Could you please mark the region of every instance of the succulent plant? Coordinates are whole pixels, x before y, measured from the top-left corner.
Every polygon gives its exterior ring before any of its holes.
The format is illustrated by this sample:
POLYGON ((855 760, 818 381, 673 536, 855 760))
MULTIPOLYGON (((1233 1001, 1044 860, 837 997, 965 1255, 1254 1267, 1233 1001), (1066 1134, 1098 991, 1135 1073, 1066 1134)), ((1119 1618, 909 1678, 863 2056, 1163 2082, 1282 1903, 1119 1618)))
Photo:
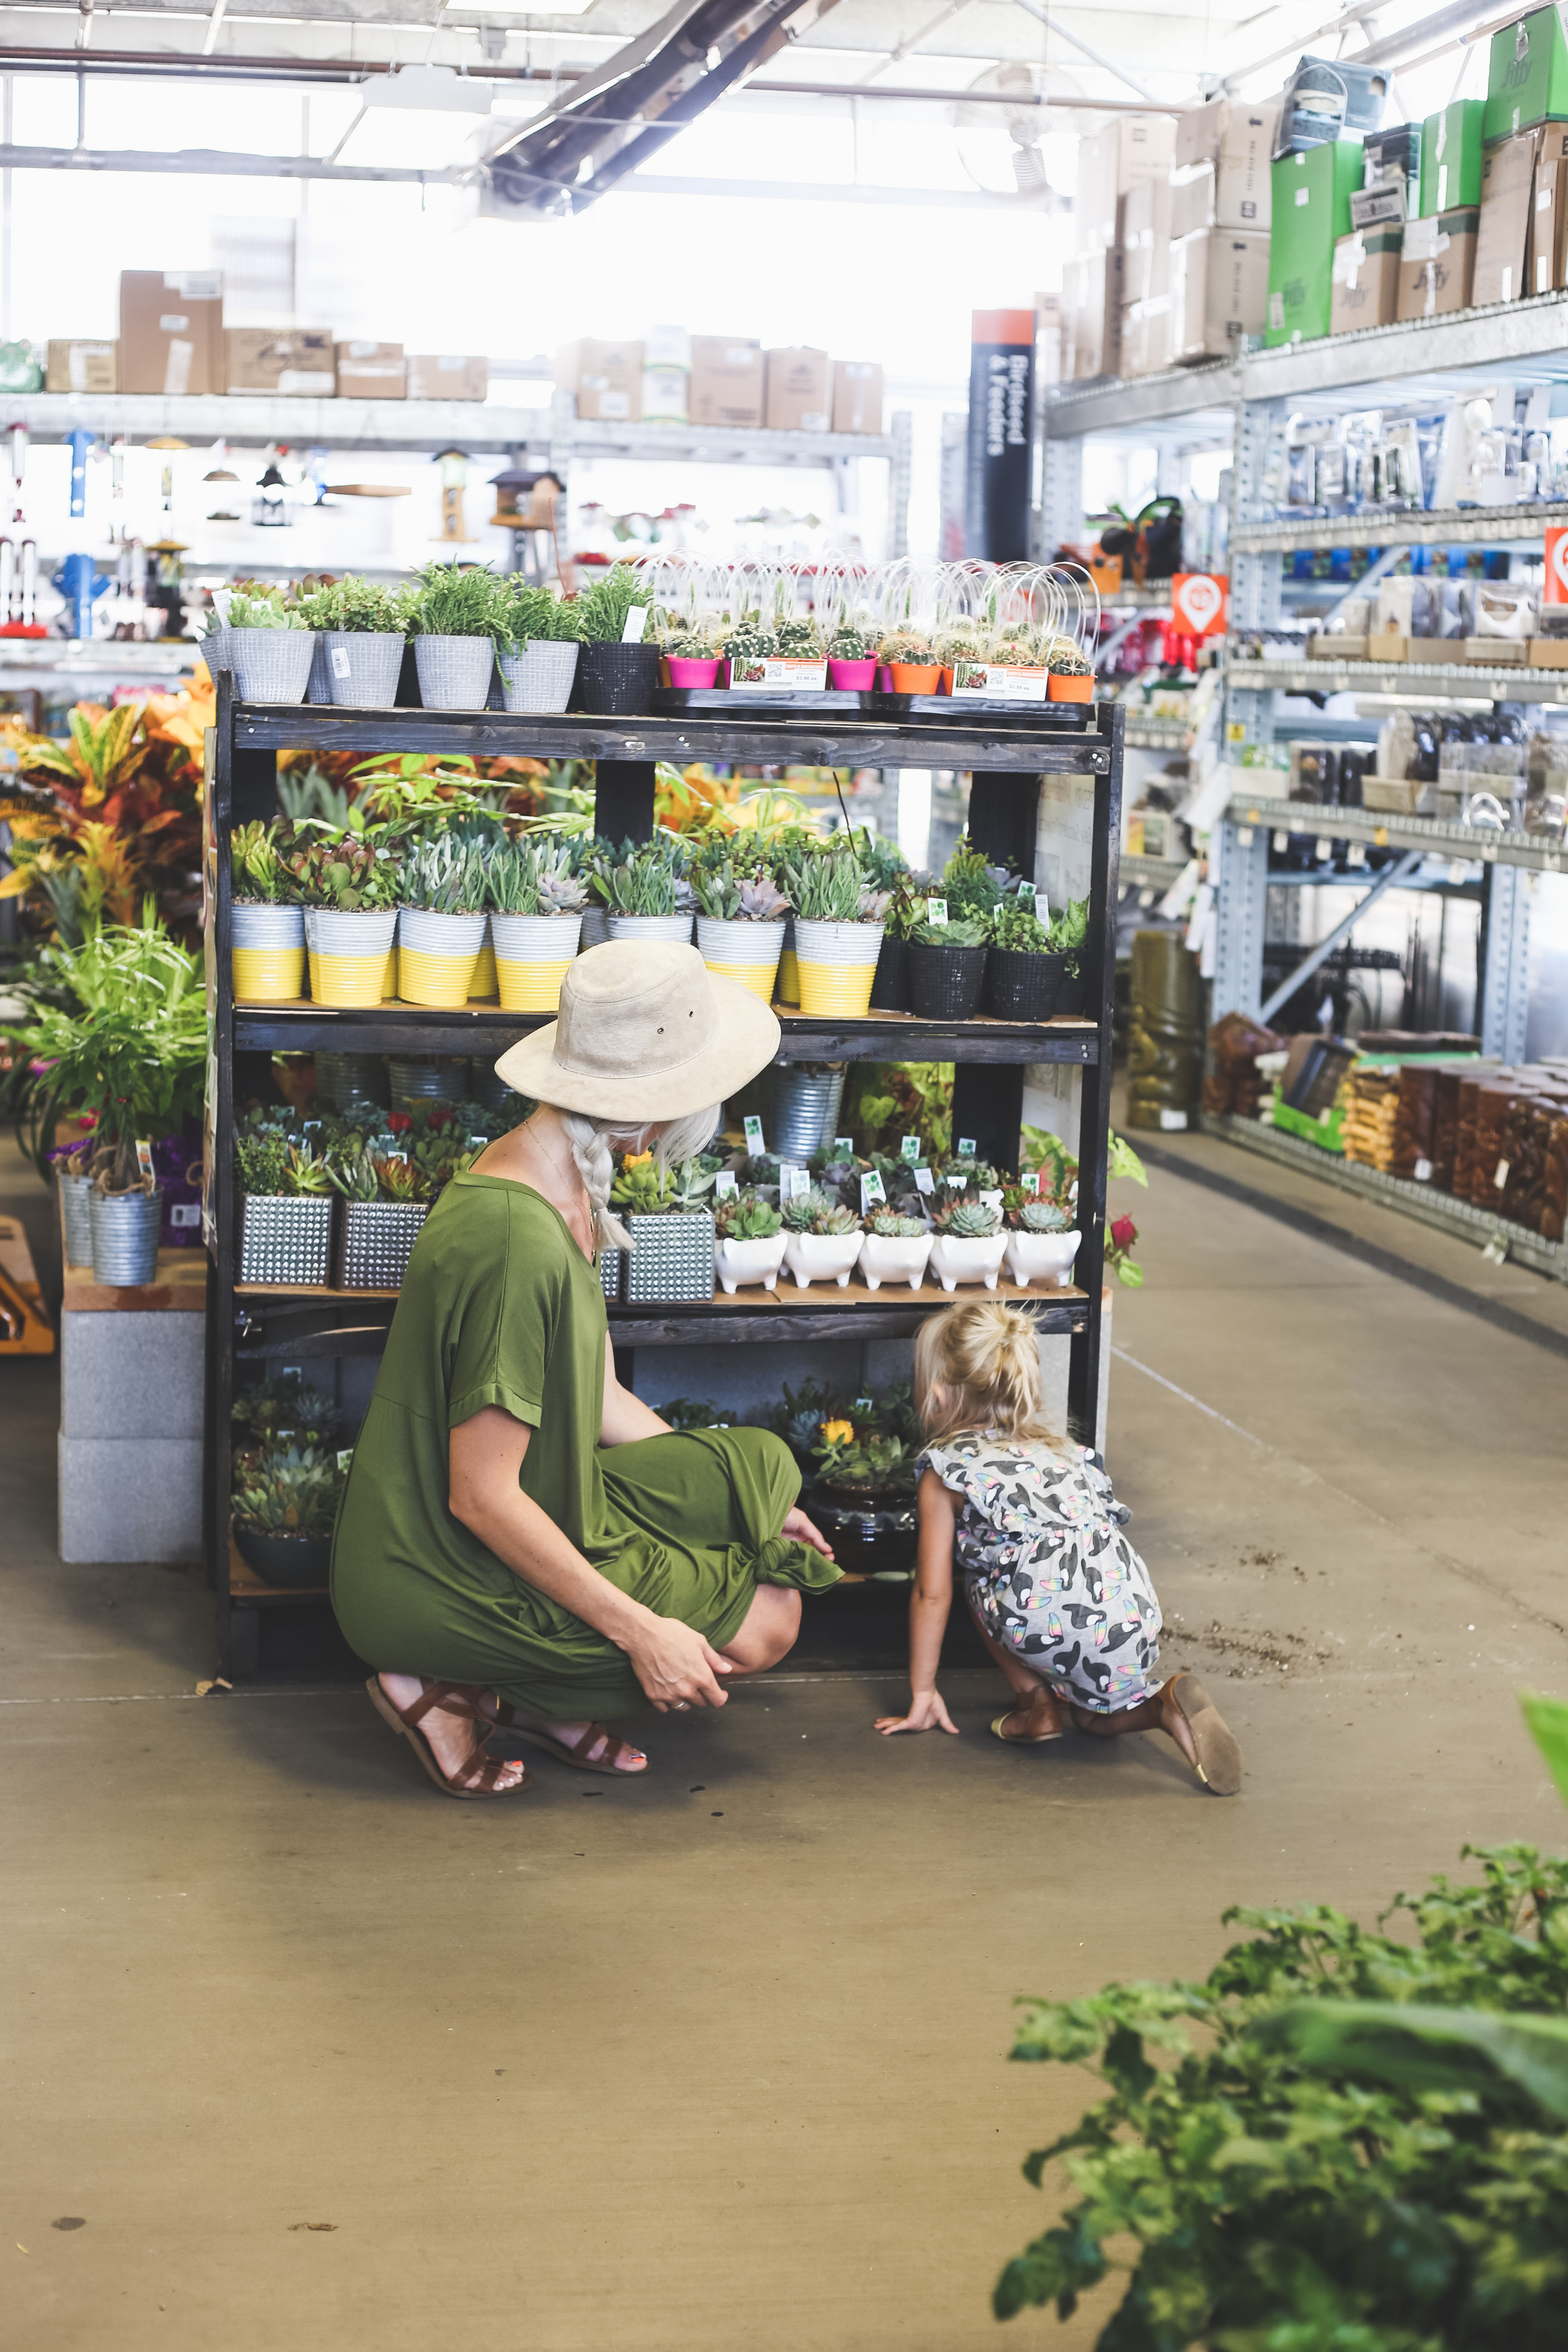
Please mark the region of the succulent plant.
POLYGON ((668 1206, 673 1213, 690 1213, 710 1208, 718 1163, 710 1164, 701 1155, 682 1160, 671 1172, 672 1183, 668 1206))
POLYGON ((822 646, 818 628, 809 618, 797 617, 781 620, 776 630, 776 650, 779 656, 789 658, 816 660, 822 657, 822 646))
POLYGON ((299 1371, 289 1371, 237 1392, 230 1414, 237 1434, 265 1445, 284 1437, 301 1444, 325 1445, 334 1442, 342 1426, 342 1413, 331 1397, 305 1381, 299 1371))
POLYGON ((660 916, 689 913, 694 908, 694 894, 687 876, 689 845, 675 835, 661 833, 647 843, 624 842, 617 852, 607 843, 596 845, 592 862, 594 887, 602 902, 613 912, 631 916, 660 916))
POLYGON ((721 1200, 714 1210, 715 1228, 718 1237, 739 1242, 773 1238, 784 1224, 780 1211, 751 1191, 740 1191, 721 1200))
POLYGON ((847 661, 864 660, 871 656, 873 640, 866 631, 848 624, 841 624, 834 632, 826 646, 826 654, 829 658, 847 661))
POLYGON ((480 912, 485 906, 487 888, 484 856, 479 842, 445 830, 421 835, 412 841, 402 865, 399 877, 401 900, 410 908, 447 914, 480 912))
POLYGON ((658 1417, 673 1431, 690 1431, 727 1426, 721 1407, 710 1401, 679 1398, 666 1402, 656 1408, 658 1417))
POLYGON ((893 1239, 916 1239, 923 1236, 927 1229, 920 1218, 900 1213, 889 1208, 874 1210, 867 1221, 867 1232, 877 1236, 893 1239))
POLYGON ((817 848, 802 847, 795 856, 784 859, 780 878, 798 918, 806 920, 856 921, 868 919, 861 913, 866 890, 860 861, 853 844, 840 835, 832 844, 817 848))
POLYGON ((783 1222, 789 1231, 796 1234, 824 1235, 846 1235, 858 1230, 858 1216, 825 1191, 814 1185, 805 1192, 797 1194, 783 1207, 783 1222))
POLYGON ((1033 898, 1010 897, 998 908, 993 919, 991 938, 996 947, 1014 952, 1046 952, 1049 943, 1047 928, 1040 922, 1033 898))
POLYGON ((700 630, 689 628, 675 632, 662 638, 659 643, 659 650, 668 657, 692 660, 710 660, 717 657, 719 649, 715 641, 700 630))
POLYGON ((929 921, 917 924, 909 933, 909 939, 914 944, 950 949, 973 948, 985 945, 989 937, 988 927, 977 919, 962 919, 939 925, 929 921))
POLYGON ((788 912, 790 902, 768 871, 750 870, 740 857, 730 856, 705 868, 695 867, 691 878, 694 896, 703 913, 711 919, 763 922, 779 920, 788 912))
POLYGON ((884 1491, 911 1491, 914 1484, 914 1463, 910 1444, 896 1436, 861 1433, 847 1421, 824 1423, 819 1438, 812 1449, 821 1480, 826 1486, 884 1491))
POLYGON ((973 1194, 981 1191, 1002 1190, 1006 1181, 1004 1172, 989 1163, 980 1160, 968 1153, 952 1152, 941 1161, 937 1172, 943 1183, 952 1177, 963 1176, 965 1193, 973 1194))
POLYGON ((279 818, 266 822, 257 821, 235 827, 230 837, 234 903, 240 904, 291 903, 294 897, 293 878, 284 860, 285 827, 279 818))
POLYGON ((721 650, 725 657, 733 660, 763 659, 774 656, 778 650, 777 640, 773 632, 763 627, 758 615, 746 615, 728 631, 721 642, 721 650))
POLYGON ((974 1200, 960 1199, 937 1211, 932 1222, 936 1232, 944 1238, 954 1240, 991 1238, 1001 1230, 1000 1213, 993 1204, 974 1200))
POLYGON ((955 845, 942 871, 939 893, 946 898, 950 918, 956 919, 962 916, 989 918, 1000 903, 1007 869, 994 865, 963 835, 955 845))
POLYGON ((670 1208, 674 1188, 673 1172, 659 1166, 652 1150, 624 1158, 611 1186, 610 1203, 615 1210, 633 1214, 663 1213, 670 1208))
POLYGON ((1024 1201, 1016 1213, 1016 1221, 1018 1230, 1033 1234, 1056 1234, 1070 1229, 1071 1220, 1068 1211, 1053 1202, 1032 1199, 1024 1201))
POLYGON ((585 901, 584 888, 574 867, 574 847, 569 841, 544 835, 526 835, 516 840, 498 843, 488 862, 485 879, 487 902, 497 913, 547 917, 580 913, 585 901))
POLYGON ((330 1533, 333 1524, 342 1481, 334 1455, 317 1447, 293 1446, 268 1448, 256 1458, 234 1492, 234 1517, 246 1525, 274 1533, 330 1533))

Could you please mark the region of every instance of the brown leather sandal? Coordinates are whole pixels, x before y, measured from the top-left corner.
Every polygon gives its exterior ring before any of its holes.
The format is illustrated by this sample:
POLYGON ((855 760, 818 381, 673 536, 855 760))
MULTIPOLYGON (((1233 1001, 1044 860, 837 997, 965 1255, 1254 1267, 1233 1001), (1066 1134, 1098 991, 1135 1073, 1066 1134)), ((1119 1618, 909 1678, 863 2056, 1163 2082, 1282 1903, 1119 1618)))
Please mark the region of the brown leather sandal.
POLYGON ((1233 1796, 1240 1791, 1243 1775, 1239 1746, 1201 1683, 1191 1672, 1184 1671, 1172 1677, 1160 1695, 1169 1696, 1188 1725, 1197 1754, 1196 1770, 1200 1780, 1215 1796, 1233 1796))
POLYGON ((991 1729, 994 1735, 1005 1745, 1036 1745, 1053 1744, 1066 1736, 1058 1715, 1058 1727, 1055 1730, 1031 1736, 1007 1732, 1003 1727, 1013 1717, 1020 1717, 1026 1720, 1036 1712, 1033 1704, 1022 1701, 992 1721, 991 1729))
POLYGON ((531 1785, 531 1777, 524 1768, 521 1780, 503 1789, 497 1785, 508 1761, 490 1759, 484 1754, 484 1741, 493 1727, 468 1690, 442 1680, 425 1684, 418 1697, 407 1709, 399 1709, 383 1688, 378 1675, 371 1675, 365 1685, 373 1705, 395 1733, 408 1739, 426 1771, 444 1794, 466 1800, 484 1795, 505 1796, 521 1792, 531 1785), (426 1715, 437 1710, 470 1720, 484 1727, 484 1737, 477 1743, 466 1764, 451 1777, 444 1772, 426 1735, 417 1727, 426 1715))
POLYGON ((574 1768, 628 1779, 641 1777, 640 1773, 623 1769, 616 1760, 619 1756, 644 1753, 608 1731, 603 1724, 590 1720, 575 1742, 569 1744, 523 1719, 510 1703, 498 1700, 494 1721, 496 1728, 506 1731, 574 1768), (600 1740, 605 1743, 602 1755, 590 1760, 589 1753, 600 1740))

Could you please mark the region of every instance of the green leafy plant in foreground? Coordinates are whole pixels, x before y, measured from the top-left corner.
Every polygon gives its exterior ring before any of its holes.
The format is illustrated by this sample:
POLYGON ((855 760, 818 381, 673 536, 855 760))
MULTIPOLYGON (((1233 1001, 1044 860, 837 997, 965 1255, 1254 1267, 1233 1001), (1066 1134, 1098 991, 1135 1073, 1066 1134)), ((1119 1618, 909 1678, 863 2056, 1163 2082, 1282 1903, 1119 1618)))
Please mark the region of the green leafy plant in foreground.
MULTIPOLYGON (((1119 2267, 1107 2242, 1135 2241, 1125 2294, 1097 2342, 1111 2352, 1541 2352, 1562 2344, 1568 2248, 1568 1864, 1511 1844, 1476 1854, 1482 1883, 1457 1886, 1438 1877, 1421 1896, 1395 1898, 1415 1929, 1408 1940, 1365 1930, 1331 1907, 1226 1913, 1252 1931, 1200 1984, 1111 1986, 1082 2001, 1028 2003, 1013 2057, 1087 2064, 1109 2093, 1068 2134, 1028 2158, 1025 2173, 1038 2187, 1046 2164, 1060 2158, 1078 2197, 1058 2222, 1005 2267, 993 2298, 998 2317, 1051 2302, 1062 2319, 1119 2267)), ((1568 1706, 1527 1697, 1526 1716, 1559 1786, 1568 1795, 1568 1706)))

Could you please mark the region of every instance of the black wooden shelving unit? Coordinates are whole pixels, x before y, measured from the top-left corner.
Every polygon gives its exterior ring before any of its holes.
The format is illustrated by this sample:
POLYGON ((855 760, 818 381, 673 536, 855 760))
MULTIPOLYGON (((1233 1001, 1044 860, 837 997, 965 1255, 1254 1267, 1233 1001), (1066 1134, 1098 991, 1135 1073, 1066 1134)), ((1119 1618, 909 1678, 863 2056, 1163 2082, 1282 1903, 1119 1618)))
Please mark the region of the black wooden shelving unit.
MULTIPOLYGON (((785 1060, 951 1060, 956 1065, 953 1127, 995 1163, 1015 1166, 1026 1066, 1057 1061, 1082 1068, 1079 1194, 1083 1232, 1072 1290, 1022 1297, 1043 1331, 1070 1333, 1069 1421, 1082 1437, 1092 1435, 1099 1381, 1123 715, 1117 706, 1048 706, 997 722, 974 716, 889 726, 875 718, 649 717, 620 721, 582 717, 246 706, 235 699, 231 675, 220 672, 205 853, 206 977, 212 1045, 209 1082, 207 1433, 204 1545, 216 1600, 224 1672, 236 1679, 255 1672, 264 1613, 322 1603, 323 1594, 259 1589, 237 1563, 230 1544, 231 1405, 239 1369, 381 1352, 396 1301, 386 1294, 238 1286, 232 1145, 237 1075, 248 1056, 311 1050, 496 1055, 542 1020, 483 1005, 448 1013, 400 1005, 353 1012, 312 1006, 236 1006, 231 980, 230 828, 277 813, 276 753, 286 749, 595 760, 598 829, 616 837, 647 838, 653 829, 655 761, 964 770, 972 774, 969 833, 991 856, 1033 872, 1041 779, 1051 774, 1094 779, 1088 1017, 1033 1024, 988 1020, 934 1024, 874 1009, 864 1023, 782 1015, 785 1060)), ((705 1307, 611 1307, 610 1332, 616 1352, 725 1340, 792 1342, 909 1337, 942 1300, 886 1290, 836 1304, 826 1291, 795 1307, 757 1293, 705 1307)))

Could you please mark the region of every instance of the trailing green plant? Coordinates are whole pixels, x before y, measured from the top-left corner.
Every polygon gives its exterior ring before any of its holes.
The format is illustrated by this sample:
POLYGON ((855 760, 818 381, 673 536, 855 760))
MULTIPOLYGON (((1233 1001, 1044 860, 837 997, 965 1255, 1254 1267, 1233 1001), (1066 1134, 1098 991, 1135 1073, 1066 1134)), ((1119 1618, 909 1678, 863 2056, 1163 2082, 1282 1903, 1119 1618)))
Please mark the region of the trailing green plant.
POLYGON ((922 1237, 928 1229, 921 1217, 902 1213, 890 1207, 874 1209, 866 1220, 866 1232, 879 1237, 893 1239, 915 1239, 922 1237))
POLYGON ((485 890, 489 907, 497 913, 524 916, 560 916, 579 914, 585 902, 585 891, 576 869, 574 844, 542 833, 498 843, 488 862, 485 890))
POLYGON ((319 632, 407 635, 415 620, 419 599, 418 591, 407 583, 390 587, 356 575, 348 575, 339 580, 329 580, 300 596, 298 607, 307 627, 319 632))
POLYGON ((445 636, 489 637, 507 651, 511 646, 510 600, 506 583, 486 567, 435 559, 422 567, 412 618, 412 634, 445 636))
POLYGON ((942 1237, 953 1240, 991 1238, 1001 1231, 1001 1214, 993 1203, 960 1197, 937 1209, 932 1217, 933 1229, 942 1237))
POLYGON ((715 1227, 717 1237, 738 1242, 768 1239, 776 1235, 784 1225, 780 1210, 760 1197, 754 1191, 740 1190, 719 1200, 714 1208, 715 1227))
POLYGON ((602 903, 612 912, 630 916, 665 916, 691 913, 695 903, 692 887, 686 877, 689 848, 681 837, 662 832, 645 843, 624 842, 617 851, 608 843, 596 843, 592 861, 593 886, 602 903))
POLYGON ((963 918, 938 925, 928 920, 916 925, 908 935, 911 943, 924 946, 952 949, 982 947, 987 943, 989 933, 984 921, 975 918, 963 918))
POLYGON ((859 1220, 857 1214, 822 1189, 815 1186, 795 1196, 783 1205, 783 1225, 793 1234, 829 1236, 846 1236, 859 1230, 859 1220))
POLYGON ((587 644, 607 644, 623 641, 627 616, 634 608, 651 605, 652 590, 634 565, 616 562, 573 602, 575 633, 587 644))
POLYGON ((236 904, 292 904, 296 898, 295 880, 286 863, 286 851, 292 842, 291 828, 286 828, 282 820, 276 818, 265 822, 258 820, 234 828, 231 836, 232 894, 236 904))
POLYGON ((323 830, 317 837, 306 839, 288 855, 286 863, 300 902, 308 907, 342 912, 386 911, 400 903, 399 864, 383 843, 357 834, 333 835, 323 830))
POLYGON ((1047 927, 1040 922, 1032 897, 1012 896, 1003 900, 993 918, 991 934, 993 944, 1007 951, 1042 953, 1049 950, 1049 934, 1047 927))
POLYGON ((450 829, 418 835, 411 841, 397 873, 401 903, 413 909, 448 914, 482 912, 487 900, 487 881, 483 852, 478 841, 462 839, 450 829))
POLYGON ((331 1532, 345 1476, 338 1471, 335 1455, 314 1447, 293 1445, 262 1452, 236 1485, 232 1507, 236 1520, 268 1533, 326 1534, 331 1532))
POLYGON ((281 588, 269 588, 252 582, 247 588, 235 590, 230 598, 227 625, 230 628, 303 631, 311 625, 298 604, 289 600, 281 588))

